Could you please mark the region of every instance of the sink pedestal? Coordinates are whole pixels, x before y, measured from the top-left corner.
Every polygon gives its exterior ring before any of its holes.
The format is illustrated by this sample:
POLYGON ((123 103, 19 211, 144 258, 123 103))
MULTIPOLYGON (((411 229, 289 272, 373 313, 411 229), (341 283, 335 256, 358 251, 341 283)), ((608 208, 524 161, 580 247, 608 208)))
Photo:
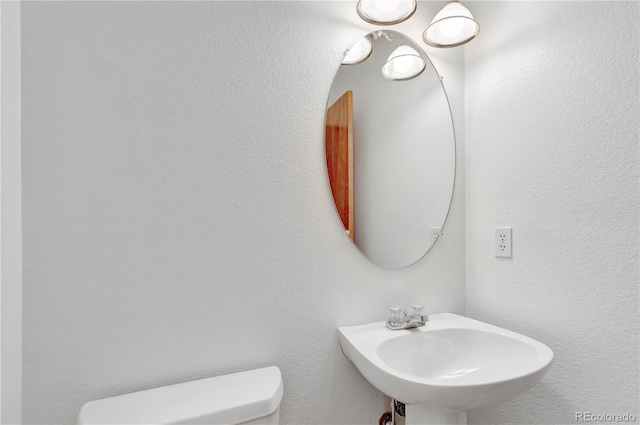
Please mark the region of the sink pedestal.
POLYGON ((405 405, 405 421, 406 425, 467 425, 466 412, 459 411, 437 406, 422 404, 416 404, 414 405, 405 405))

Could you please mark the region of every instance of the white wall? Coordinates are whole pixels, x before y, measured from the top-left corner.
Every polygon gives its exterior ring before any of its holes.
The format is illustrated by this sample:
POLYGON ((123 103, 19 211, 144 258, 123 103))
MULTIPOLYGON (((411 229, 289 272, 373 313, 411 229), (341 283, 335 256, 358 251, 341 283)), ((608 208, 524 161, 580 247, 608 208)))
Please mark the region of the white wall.
MULTIPOLYGON (((336 327, 385 319, 389 305, 423 302, 429 312, 464 312, 464 150, 458 152, 458 179, 446 235, 422 261, 402 271, 388 271, 371 264, 346 238, 333 204, 325 171, 323 129, 327 95, 344 50, 374 28, 356 17, 355 2, 106 2, 24 3, 22 12, 23 226, 24 295, 23 313, 23 423, 73 423, 80 405, 90 400, 171 383, 274 364, 281 367, 286 385, 281 417, 284 423, 374 423, 386 407, 386 399, 364 380, 337 347, 336 327)), ((458 149, 464 149, 463 76, 462 50, 433 52, 432 59, 445 79, 458 131, 458 149)), ((422 6, 413 20, 394 27, 418 41, 425 20, 441 6, 439 2, 422 6)))
POLYGON ((21 423, 21 316, 22 312, 21 297, 22 288, 21 283, 21 199, 20 104, 20 2, 2 1, 0 5, 0 37, 1 41, 0 76, 0 159, 0 228, 0 358, 0 424, 21 423))
POLYGON ((634 2, 472 2, 472 11, 483 27, 479 36, 466 49, 467 243, 467 315, 529 335, 549 345, 555 352, 553 367, 539 385, 509 404, 468 414, 471 424, 575 424, 575 412, 638 414, 639 319, 638 314, 638 192, 640 3, 634 2), (513 226, 513 259, 496 259, 493 253, 494 227, 513 226))

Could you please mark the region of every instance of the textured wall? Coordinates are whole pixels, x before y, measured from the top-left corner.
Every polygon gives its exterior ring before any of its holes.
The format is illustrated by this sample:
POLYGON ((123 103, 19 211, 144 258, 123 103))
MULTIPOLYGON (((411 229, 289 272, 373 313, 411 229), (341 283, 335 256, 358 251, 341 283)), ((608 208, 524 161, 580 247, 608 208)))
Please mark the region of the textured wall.
POLYGON ((467 306, 469 315, 529 335, 549 345, 556 355, 550 373, 531 391, 507 405, 468 414, 471 424, 574 424, 576 411, 638 414, 639 319, 638 314, 638 233, 639 55, 639 2, 472 2, 472 11, 483 26, 480 35, 466 49, 467 243, 467 306), (513 259, 496 259, 493 254, 494 227, 513 226, 513 259))
MULTIPOLYGON (((354 2, 64 2, 22 3, 23 258, 24 262, 23 347, 24 423, 73 423, 80 405, 90 400, 171 383, 273 364, 281 366, 286 386, 281 416, 284 423, 375 423, 387 400, 364 380, 337 347, 336 327, 383 319, 390 304, 422 301, 430 312, 464 312, 464 152, 459 150, 455 198, 445 235, 424 259, 402 271, 387 271, 368 262, 344 235, 333 205, 324 165, 323 126, 327 95, 344 50, 373 28, 357 18, 354 2)), ((461 149, 464 129, 462 50, 433 52, 432 58, 449 89, 461 149)), ((440 4, 422 5, 415 19, 395 27, 419 41, 423 22, 440 4)))
POLYGON ((0 249, 1 253, 0 264, 0 314, 1 318, 0 341, 0 423, 19 423, 21 411, 21 337, 22 295, 21 278, 22 266, 21 262, 22 242, 21 236, 20 135, 20 2, 0 2, 0 38, 1 42, 0 55, 1 104, 0 133, 1 182, 0 189, 1 198, 0 213, 0 249))

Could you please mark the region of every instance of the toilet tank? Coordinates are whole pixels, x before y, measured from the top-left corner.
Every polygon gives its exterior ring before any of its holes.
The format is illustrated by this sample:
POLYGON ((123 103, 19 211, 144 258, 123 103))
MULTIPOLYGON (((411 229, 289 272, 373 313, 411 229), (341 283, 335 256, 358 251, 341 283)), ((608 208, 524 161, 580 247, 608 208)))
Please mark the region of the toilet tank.
POLYGON ((152 424, 163 425, 186 424, 279 424, 279 407, 283 394, 283 384, 280 369, 274 366, 225 375, 147 390, 85 403, 79 414, 78 425, 99 424, 152 424))

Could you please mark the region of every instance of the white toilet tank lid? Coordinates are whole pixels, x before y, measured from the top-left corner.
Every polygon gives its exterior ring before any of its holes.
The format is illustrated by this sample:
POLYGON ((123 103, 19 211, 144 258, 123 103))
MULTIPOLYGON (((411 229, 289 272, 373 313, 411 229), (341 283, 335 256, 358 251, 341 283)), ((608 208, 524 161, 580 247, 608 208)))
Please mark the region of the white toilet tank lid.
POLYGON ((235 424, 270 415, 279 407, 283 394, 283 384, 280 369, 274 366, 209 378, 132 393, 90 402, 83 405, 77 423, 82 425, 95 424, 157 424, 161 425, 176 424, 235 424))

